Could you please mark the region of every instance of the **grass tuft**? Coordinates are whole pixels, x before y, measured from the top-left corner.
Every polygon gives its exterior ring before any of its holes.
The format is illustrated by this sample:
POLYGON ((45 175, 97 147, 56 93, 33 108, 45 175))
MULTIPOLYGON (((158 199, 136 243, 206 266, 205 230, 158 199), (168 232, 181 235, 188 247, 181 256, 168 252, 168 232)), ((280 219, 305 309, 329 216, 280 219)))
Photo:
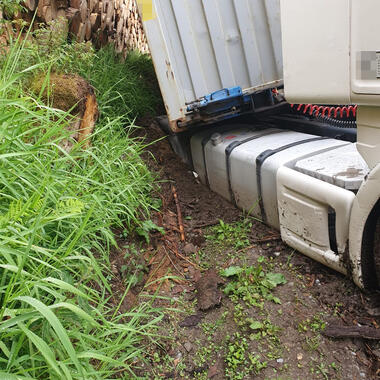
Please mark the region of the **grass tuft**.
POLYGON ((133 73, 125 83, 122 65, 108 50, 97 53, 96 67, 88 66, 86 70, 97 89, 102 117, 92 139, 92 147, 85 151, 73 140, 74 147, 68 154, 59 144, 70 137, 67 131, 68 113, 50 107, 24 89, 32 73, 40 71, 43 66, 40 62, 20 71, 21 61, 29 58, 30 51, 18 43, 0 63, 0 344, 0 379, 102 379, 116 377, 133 378, 134 363, 143 356, 141 343, 147 336, 154 340, 155 326, 162 317, 161 311, 152 307, 152 302, 141 303, 134 311, 126 313, 115 312, 115 307, 109 302, 111 295, 109 263, 109 249, 116 244, 113 229, 121 226, 129 231, 141 225, 152 209, 153 201, 150 196, 154 179, 141 158, 144 146, 142 141, 131 136, 131 127, 125 128, 125 121, 154 108, 150 98, 144 105, 131 90, 140 85, 141 77, 133 69, 135 63, 126 66, 133 73))

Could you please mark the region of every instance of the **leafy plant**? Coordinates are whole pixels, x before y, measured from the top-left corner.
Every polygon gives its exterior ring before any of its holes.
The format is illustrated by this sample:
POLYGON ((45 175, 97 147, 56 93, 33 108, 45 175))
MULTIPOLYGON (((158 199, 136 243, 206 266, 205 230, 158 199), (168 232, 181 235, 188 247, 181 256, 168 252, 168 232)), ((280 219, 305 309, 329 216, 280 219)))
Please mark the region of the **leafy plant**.
POLYGON ((152 62, 149 56, 136 52, 130 52, 124 61, 117 55, 111 47, 105 47, 97 52, 94 58, 94 64, 86 67, 84 65, 78 73, 88 79, 95 89, 97 98, 102 107, 101 117, 106 119, 108 117, 112 118, 117 117, 126 120, 144 116, 155 115, 159 112, 163 112, 163 105, 152 62))
POLYGON ((243 221, 235 223, 229 224, 225 223, 220 219, 219 224, 214 227, 210 230, 210 234, 206 236, 208 239, 217 243, 221 243, 224 247, 228 246, 232 247, 236 249, 240 249, 249 246, 248 234, 252 227, 252 222, 248 219, 244 219, 243 221))
POLYGON ((149 234, 153 231, 157 231, 161 233, 161 234, 165 234, 165 232, 164 228, 158 226, 150 220, 146 220, 145 222, 144 220, 136 230, 137 234, 145 239, 148 244, 150 240, 150 238, 149 234))
POLYGON ((261 370, 267 366, 267 361, 261 361, 260 356, 248 351, 248 340, 237 331, 233 336, 234 337, 227 338, 227 346, 226 351, 227 351, 225 359, 226 367, 225 374, 228 379, 235 380, 241 380, 250 374, 258 374, 261 370))
POLYGON ((225 277, 232 278, 230 282, 225 286, 224 291, 235 302, 240 299, 244 301, 249 306, 255 306, 263 309, 265 300, 272 301, 279 304, 281 303, 280 299, 273 295, 272 291, 278 286, 287 282, 283 274, 270 272, 266 273, 261 263, 256 266, 243 267, 237 266, 233 266, 221 271, 220 274, 225 277))
POLYGON ((326 326, 326 324, 322 319, 323 314, 319 313, 317 313, 311 318, 307 318, 306 320, 302 321, 298 324, 298 331, 301 332, 313 331, 314 332, 319 332, 324 330, 326 326))
POLYGON ((279 344, 279 340, 278 335, 281 329, 277 326, 272 323, 269 318, 264 319, 263 321, 259 321, 252 318, 247 318, 247 320, 249 327, 253 332, 250 337, 253 339, 269 338, 273 343, 279 344))
MULTIPOLYGON (((22 52, 12 64, 17 72, 25 71, 22 77, 23 82, 30 85, 37 76, 50 71, 65 74, 78 74, 87 79, 94 88, 100 108, 100 118, 106 122, 108 118, 113 119, 118 119, 121 124, 128 125, 138 117, 155 115, 159 112, 165 112, 152 61, 150 57, 134 51, 129 52, 125 60, 116 54, 112 46, 107 46, 96 52, 90 42, 68 42, 68 30, 67 21, 63 18, 58 18, 45 25, 41 25, 29 38, 24 40, 22 52), (31 66, 35 66, 33 70, 28 70, 31 66)), ((4 63, 7 59, 7 51, 1 58, 4 63)))
POLYGON ((22 6, 23 0, 0 0, 0 10, 2 11, 10 17, 12 17, 16 12, 21 10, 22 8, 22 6))

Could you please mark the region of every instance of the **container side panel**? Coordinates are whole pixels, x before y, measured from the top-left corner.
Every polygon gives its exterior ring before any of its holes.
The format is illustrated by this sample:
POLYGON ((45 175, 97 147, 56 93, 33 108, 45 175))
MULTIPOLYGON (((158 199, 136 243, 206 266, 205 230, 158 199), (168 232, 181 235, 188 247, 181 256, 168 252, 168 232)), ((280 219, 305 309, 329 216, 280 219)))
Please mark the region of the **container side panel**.
POLYGON ((224 87, 240 86, 245 88, 250 86, 246 60, 243 49, 242 38, 239 27, 236 13, 233 4, 232 0, 205 0, 203 4, 207 19, 212 42, 217 60, 217 65, 222 81, 224 87))
POLYGON ((255 34, 261 59, 264 81, 264 83, 271 80, 271 78, 278 78, 277 68, 275 62, 274 48, 266 9, 265 4, 263 0, 249 0, 249 7, 253 22, 254 26, 255 34))
POLYGON ((209 35, 206 21, 204 17, 203 9, 201 4, 201 0, 172 0, 172 4, 177 22, 179 34, 181 39, 194 89, 196 98, 201 97, 209 93, 220 89, 221 85, 218 73, 215 69, 216 63, 209 35))
POLYGON ((218 3, 218 0, 205 0, 203 3, 204 11, 207 21, 213 49, 217 62, 215 67, 218 71, 221 79, 221 87, 231 87, 235 85, 235 79, 233 74, 233 70, 228 55, 224 39, 224 33, 223 26, 217 3, 218 3))
POLYGON ((281 35, 279 17, 279 0, 153 0, 156 18, 143 22, 145 27, 162 94, 167 108, 170 121, 179 120, 184 121, 185 116, 189 122, 192 116, 186 114, 187 105, 215 91, 230 87, 239 86, 244 90, 258 87, 271 86, 275 82, 282 81, 282 68, 281 35))
POLYGON ((277 77, 282 77, 283 68, 282 45, 281 22, 280 4, 280 0, 265 0, 265 6, 266 10, 267 18, 269 25, 275 65, 276 67, 276 73, 277 77))
POLYGON ((174 78, 171 74, 169 57, 168 57, 164 39, 157 18, 144 22, 145 32, 147 37, 151 42, 150 48, 152 56, 154 57, 154 64, 160 87, 163 96, 165 107, 170 120, 175 120, 183 116, 181 112, 183 100, 183 97, 181 93, 181 86, 175 82, 174 78))
MULTIPOLYGON (((196 96, 194 90, 187 61, 185 56, 181 39, 178 30, 176 18, 173 11, 171 0, 155 0, 156 11, 165 43, 168 56, 168 62, 171 63, 174 75, 177 79, 178 83, 178 92, 182 94, 183 99, 180 99, 181 103, 193 101, 196 96)), ((152 51, 155 36, 153 34, 152 39, 147 38, 150 42, 151 48, 152 51)), ((153 61, 156 61, 156 56, 152 53, 153 61)), ((165 92, 164 99, 167 95, 165 92)))
POLYGON ((255 26, 253 22, 253 17, 249 5, 249 0, 234 0, 235 9, 242 37, 243 47, 246 59, 247 68, 249 73, 250 82, 250 86, 253 87, 264 83, 265 77, 263 71, 265 69, 262 64, 261 58, 258 46, 257 37, 255 31, 255 26))

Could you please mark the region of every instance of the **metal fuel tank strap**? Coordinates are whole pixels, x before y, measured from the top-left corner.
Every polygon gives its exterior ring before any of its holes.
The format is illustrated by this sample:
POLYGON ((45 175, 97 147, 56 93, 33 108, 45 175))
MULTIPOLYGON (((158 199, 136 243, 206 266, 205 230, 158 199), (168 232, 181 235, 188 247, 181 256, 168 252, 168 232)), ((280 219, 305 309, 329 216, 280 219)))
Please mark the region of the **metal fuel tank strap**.
POLYGON ((240 141, 235 141, 228 145, 225 150, 226 162, 227 177, 228 183, 229 192, 231 199, 235 206, 237 206, 237 204, 234 193, 232 188, 231 173, 231 164, 230 159, 231 155, 235 148, 236 148, 244 144, 257 139, 265 136, 284 132, 283 130, 273 130, 271 131, 263 132, 263 133, 256 135, 240 141))
POLYGON ((285 145, 275 149, 269 149, 261 153, 256 159, 256 174, 257 182, 258 198, 260 209, 262 221, 267 224, 267 218, 264 207, 264 203, 262 193, 262 184, 261 175, 262 167, 265 161, 270 157, 285 150, 289 149, 296 146, 315 141, 323 140, 329 137, 315 137, 295 142, 285 145))

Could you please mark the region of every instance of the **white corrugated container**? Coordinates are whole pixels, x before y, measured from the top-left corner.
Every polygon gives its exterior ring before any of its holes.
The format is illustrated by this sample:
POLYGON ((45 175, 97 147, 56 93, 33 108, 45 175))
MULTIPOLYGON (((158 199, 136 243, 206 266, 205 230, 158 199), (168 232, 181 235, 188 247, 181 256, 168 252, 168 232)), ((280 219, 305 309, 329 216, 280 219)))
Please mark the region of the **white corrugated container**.
POLYGON ((142 0, 141 8, 144 26, 168 116, 171 129, 177 132, 179 124, 185 125, 192 122, 196 116, 187 114, 187 105, 215 91, 240 86, 244 93, 250 93, 282 84, 282 58, 280 8, 279 0, 142 0))

